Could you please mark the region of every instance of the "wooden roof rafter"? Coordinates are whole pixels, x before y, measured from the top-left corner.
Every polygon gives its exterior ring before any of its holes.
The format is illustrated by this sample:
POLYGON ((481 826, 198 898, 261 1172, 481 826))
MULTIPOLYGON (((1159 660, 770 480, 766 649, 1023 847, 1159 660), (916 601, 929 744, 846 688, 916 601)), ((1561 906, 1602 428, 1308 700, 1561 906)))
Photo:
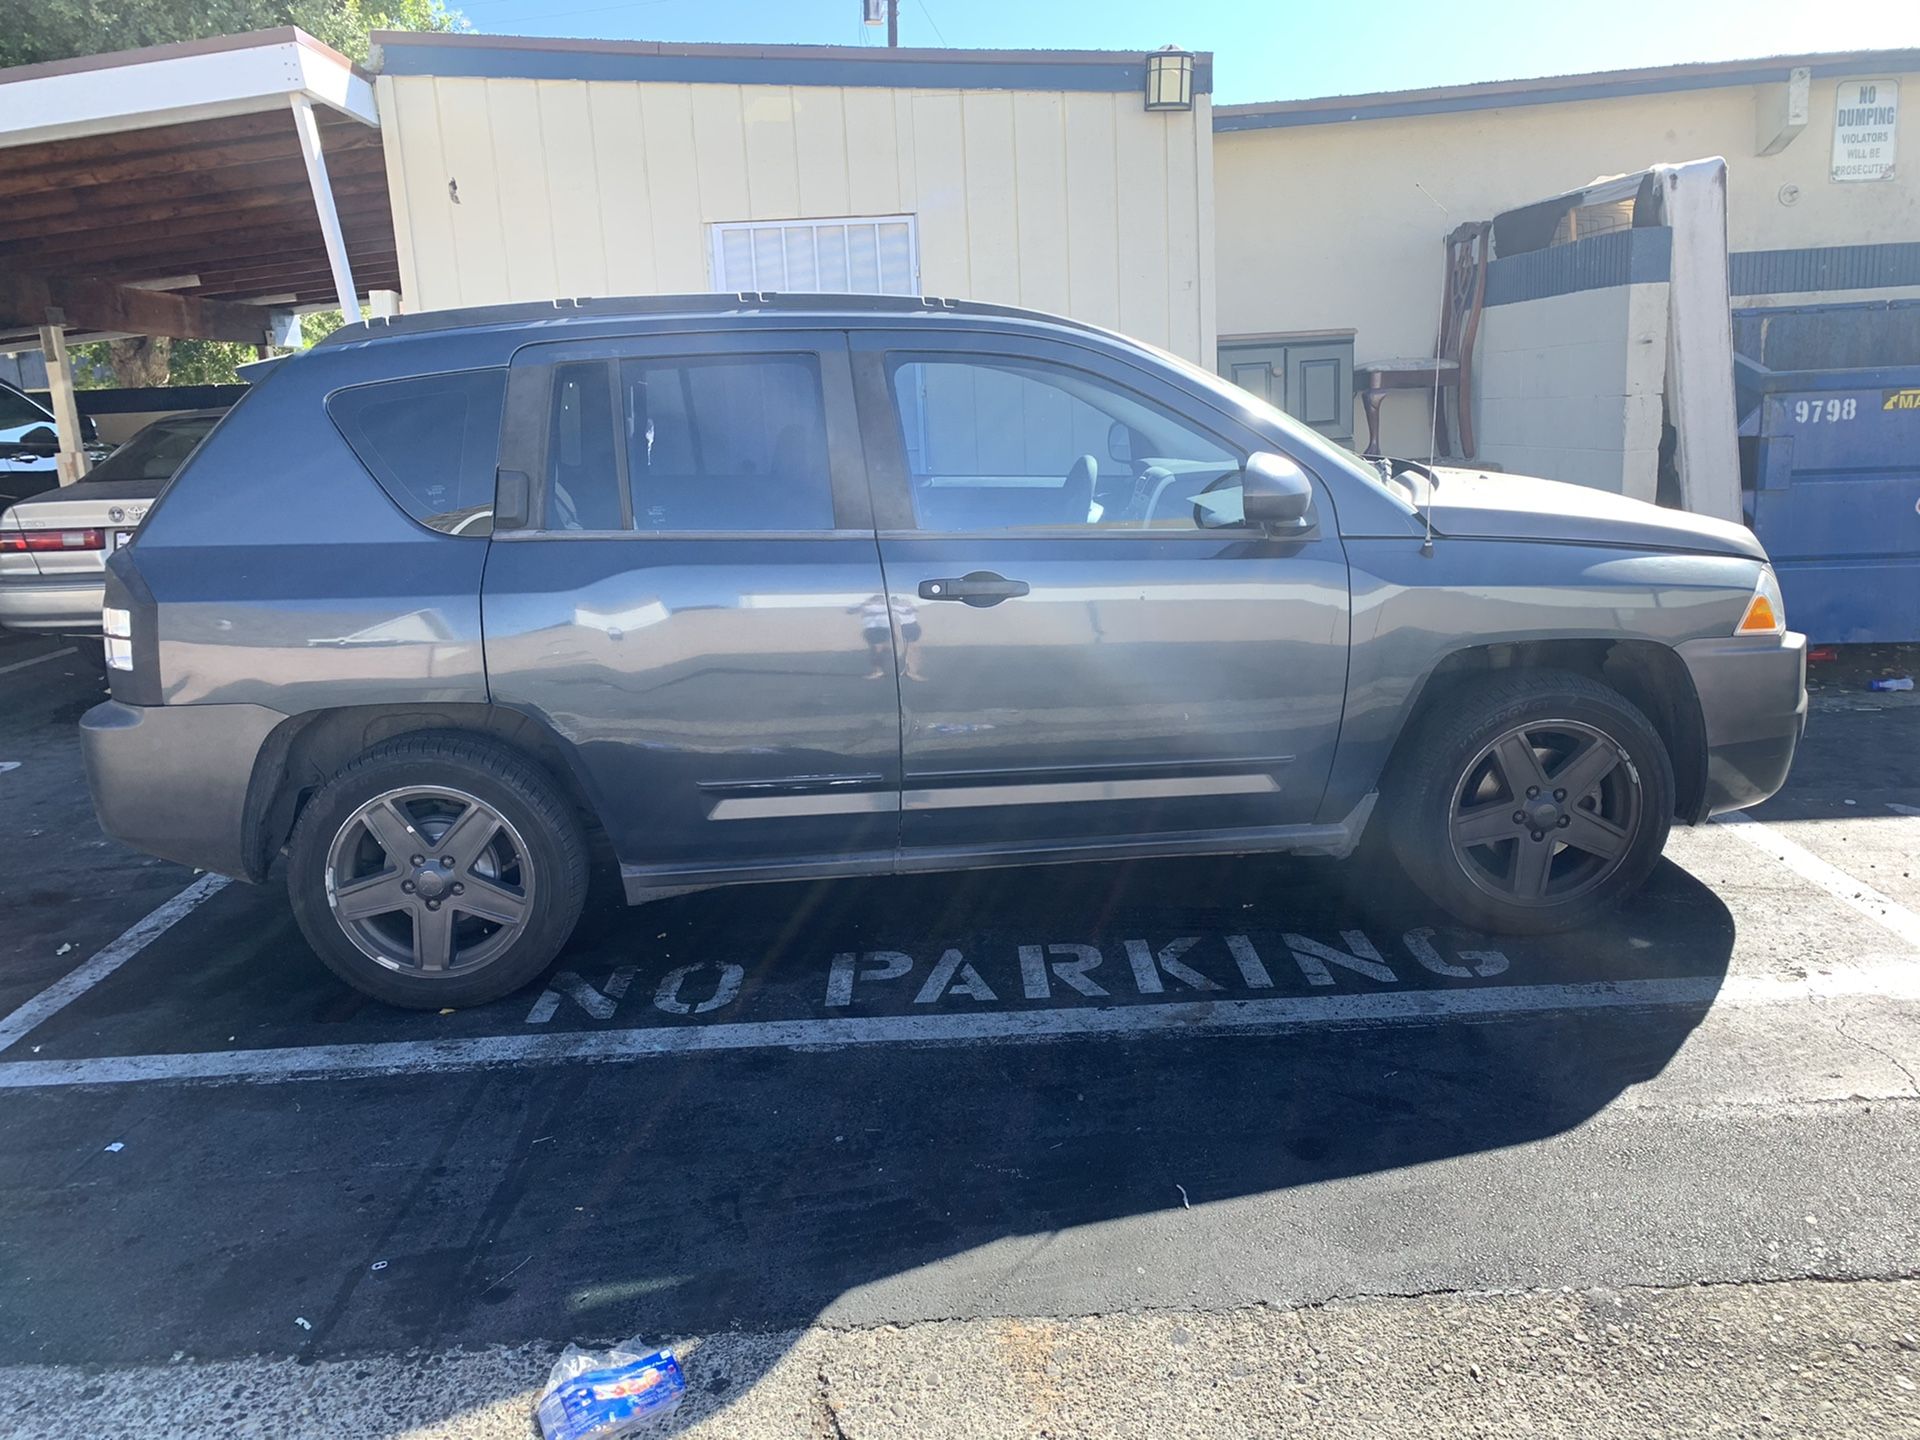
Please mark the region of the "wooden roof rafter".
POLYGON ((351 63, 295 28, 0 70, 0 340, 50 323, 81 331, 169 334, 187 338, 259 338, 268 331, 267 311, 244 301, 307 305, 336 300, 357 319, 359 294, 399 288, 397 256, 378 122, 369 79, 351 63), (178 279, 163 295, 140 284, 178 279))

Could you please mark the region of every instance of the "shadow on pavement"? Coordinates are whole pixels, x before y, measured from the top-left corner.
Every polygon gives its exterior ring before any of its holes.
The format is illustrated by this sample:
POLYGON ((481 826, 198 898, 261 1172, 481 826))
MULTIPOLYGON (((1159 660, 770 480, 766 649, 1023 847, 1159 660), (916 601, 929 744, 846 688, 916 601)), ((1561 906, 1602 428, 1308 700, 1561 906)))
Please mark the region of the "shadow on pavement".
MULTIPOLYGON (((1666 1065, 1707 1011, 1732 952, 1733 920, 1714 893, 1669 863, 1630 908, 1592 931, 1545 942, 1502 985, 1669 975, 1704 980, 1697 1003, 1246 1035, 725 1052, 640 1061, 277 1085, 22 1092, 10 1098, 0 1186, 7 1236, 0 1248, 0 1362, 134 1362, 266 1352, 320 1358, 508 1343, 648 1339, 954 1313, 998 1300, 1037 1313, 1110 1309, 1111 1277, 1138 1270, 1142 1304, 1156 1301, 1151 1233, 1112 1232, 1112 1273, 1088 1273, 1086 1257, 1052 1265, 1051 1247, 1086 1227, 1311 1187, 1539 1141, 1577 1127, 1666 1065), (83 1151, 126 1130, 126 1153, 73 1160, 83 1151)), ((581 943, 593 954, 682 930, 705 931, 762 977, 807 960, 810 992, 823 943, 928 947, 1258 926, 1335 933, 1350 925, 1390 935, 1436 919, 1365 867, 1249 860, 1161 862, 780 887, 692 896, 593 922, 581 943)), ((1321 1233, 1263 1236, 1261 1258, 1307 1288, 1383 1237, 1350 1234, 1331 1213, 1321 1233)), ((704 1373, 696 1360, 684 1426, 754 1383, 765 1367, 704 1373)), ((448 1395, 450 1416, 482 1397, 448 1395)))

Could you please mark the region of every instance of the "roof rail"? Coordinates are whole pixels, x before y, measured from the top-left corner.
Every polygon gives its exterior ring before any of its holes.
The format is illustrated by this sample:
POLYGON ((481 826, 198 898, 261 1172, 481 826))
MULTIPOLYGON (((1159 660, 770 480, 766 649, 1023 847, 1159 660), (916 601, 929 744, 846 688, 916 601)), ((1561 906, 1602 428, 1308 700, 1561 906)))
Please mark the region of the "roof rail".
POLYGON ((1030 320, 1096 333, 1109 333, 1096 326, 1064 316, 1019 307, 934 296, 768 292, 719 293, 614 297, 587 297, 441 310, 394 317, 371 317, 358 324, 342 326, 318 342, 316 348, 398 336, 552 320, 661 316, 688 316, 768 313, 869 314, 945 313, 1030 320))

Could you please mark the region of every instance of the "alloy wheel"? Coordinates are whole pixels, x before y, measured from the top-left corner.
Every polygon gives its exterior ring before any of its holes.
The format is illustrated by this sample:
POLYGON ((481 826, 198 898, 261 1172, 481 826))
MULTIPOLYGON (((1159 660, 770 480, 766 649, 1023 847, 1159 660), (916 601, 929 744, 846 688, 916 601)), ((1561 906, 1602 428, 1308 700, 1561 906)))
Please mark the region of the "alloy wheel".
POLYGON ((538 879, 526 845, 513 825, 495 809, 470 794, 452 788, 420 786, 384 792, 361 805, 338 830, 329 849, 326 867, 327 899, 338 925, 360 952, 389 969, 430 979, 468 974, 499 956, 525 931, 532 917, 538 879))
POLYGON ((1602 731, 1580 721, 1549 719, 1516 725, 1485 746, 1465 769, 1454 792, 1448 823, 1452 854, 1476 887, 1504 902, 1529 906, 1558 905, 1594 890, 1625 863, 1639 830, 1643 800, 1640 777, 1623 750, 1602 731))

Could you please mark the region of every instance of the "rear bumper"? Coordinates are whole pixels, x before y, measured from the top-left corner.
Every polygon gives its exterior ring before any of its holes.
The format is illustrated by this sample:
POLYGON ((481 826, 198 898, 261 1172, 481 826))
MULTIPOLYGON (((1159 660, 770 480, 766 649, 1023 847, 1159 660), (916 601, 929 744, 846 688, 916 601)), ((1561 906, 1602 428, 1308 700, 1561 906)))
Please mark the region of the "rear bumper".
POLYGON ((248 793, 258 753, 285 716, 254 705, 133 706, 110 700, 87 711, 80 722, 83 755, 92 799, 101 827, 110 835, 136 849, 183 864, 238 877, 247 877, 248 793))
POLYGON ((1702 809, 1697 819, 1758 804, 1775 794, 1786 780, 1807 717, 1806 636, 1792 632, 1780 637, 1735 637, 1690 641, 1676 647, 1700 700, 1705 733, 1707 770, 1702 809))
POLYGON ((11 629, 83 634, 100 634, 104 586, 104 573, 82 577, 9 575, 0 581, 0 625, 11 629))

